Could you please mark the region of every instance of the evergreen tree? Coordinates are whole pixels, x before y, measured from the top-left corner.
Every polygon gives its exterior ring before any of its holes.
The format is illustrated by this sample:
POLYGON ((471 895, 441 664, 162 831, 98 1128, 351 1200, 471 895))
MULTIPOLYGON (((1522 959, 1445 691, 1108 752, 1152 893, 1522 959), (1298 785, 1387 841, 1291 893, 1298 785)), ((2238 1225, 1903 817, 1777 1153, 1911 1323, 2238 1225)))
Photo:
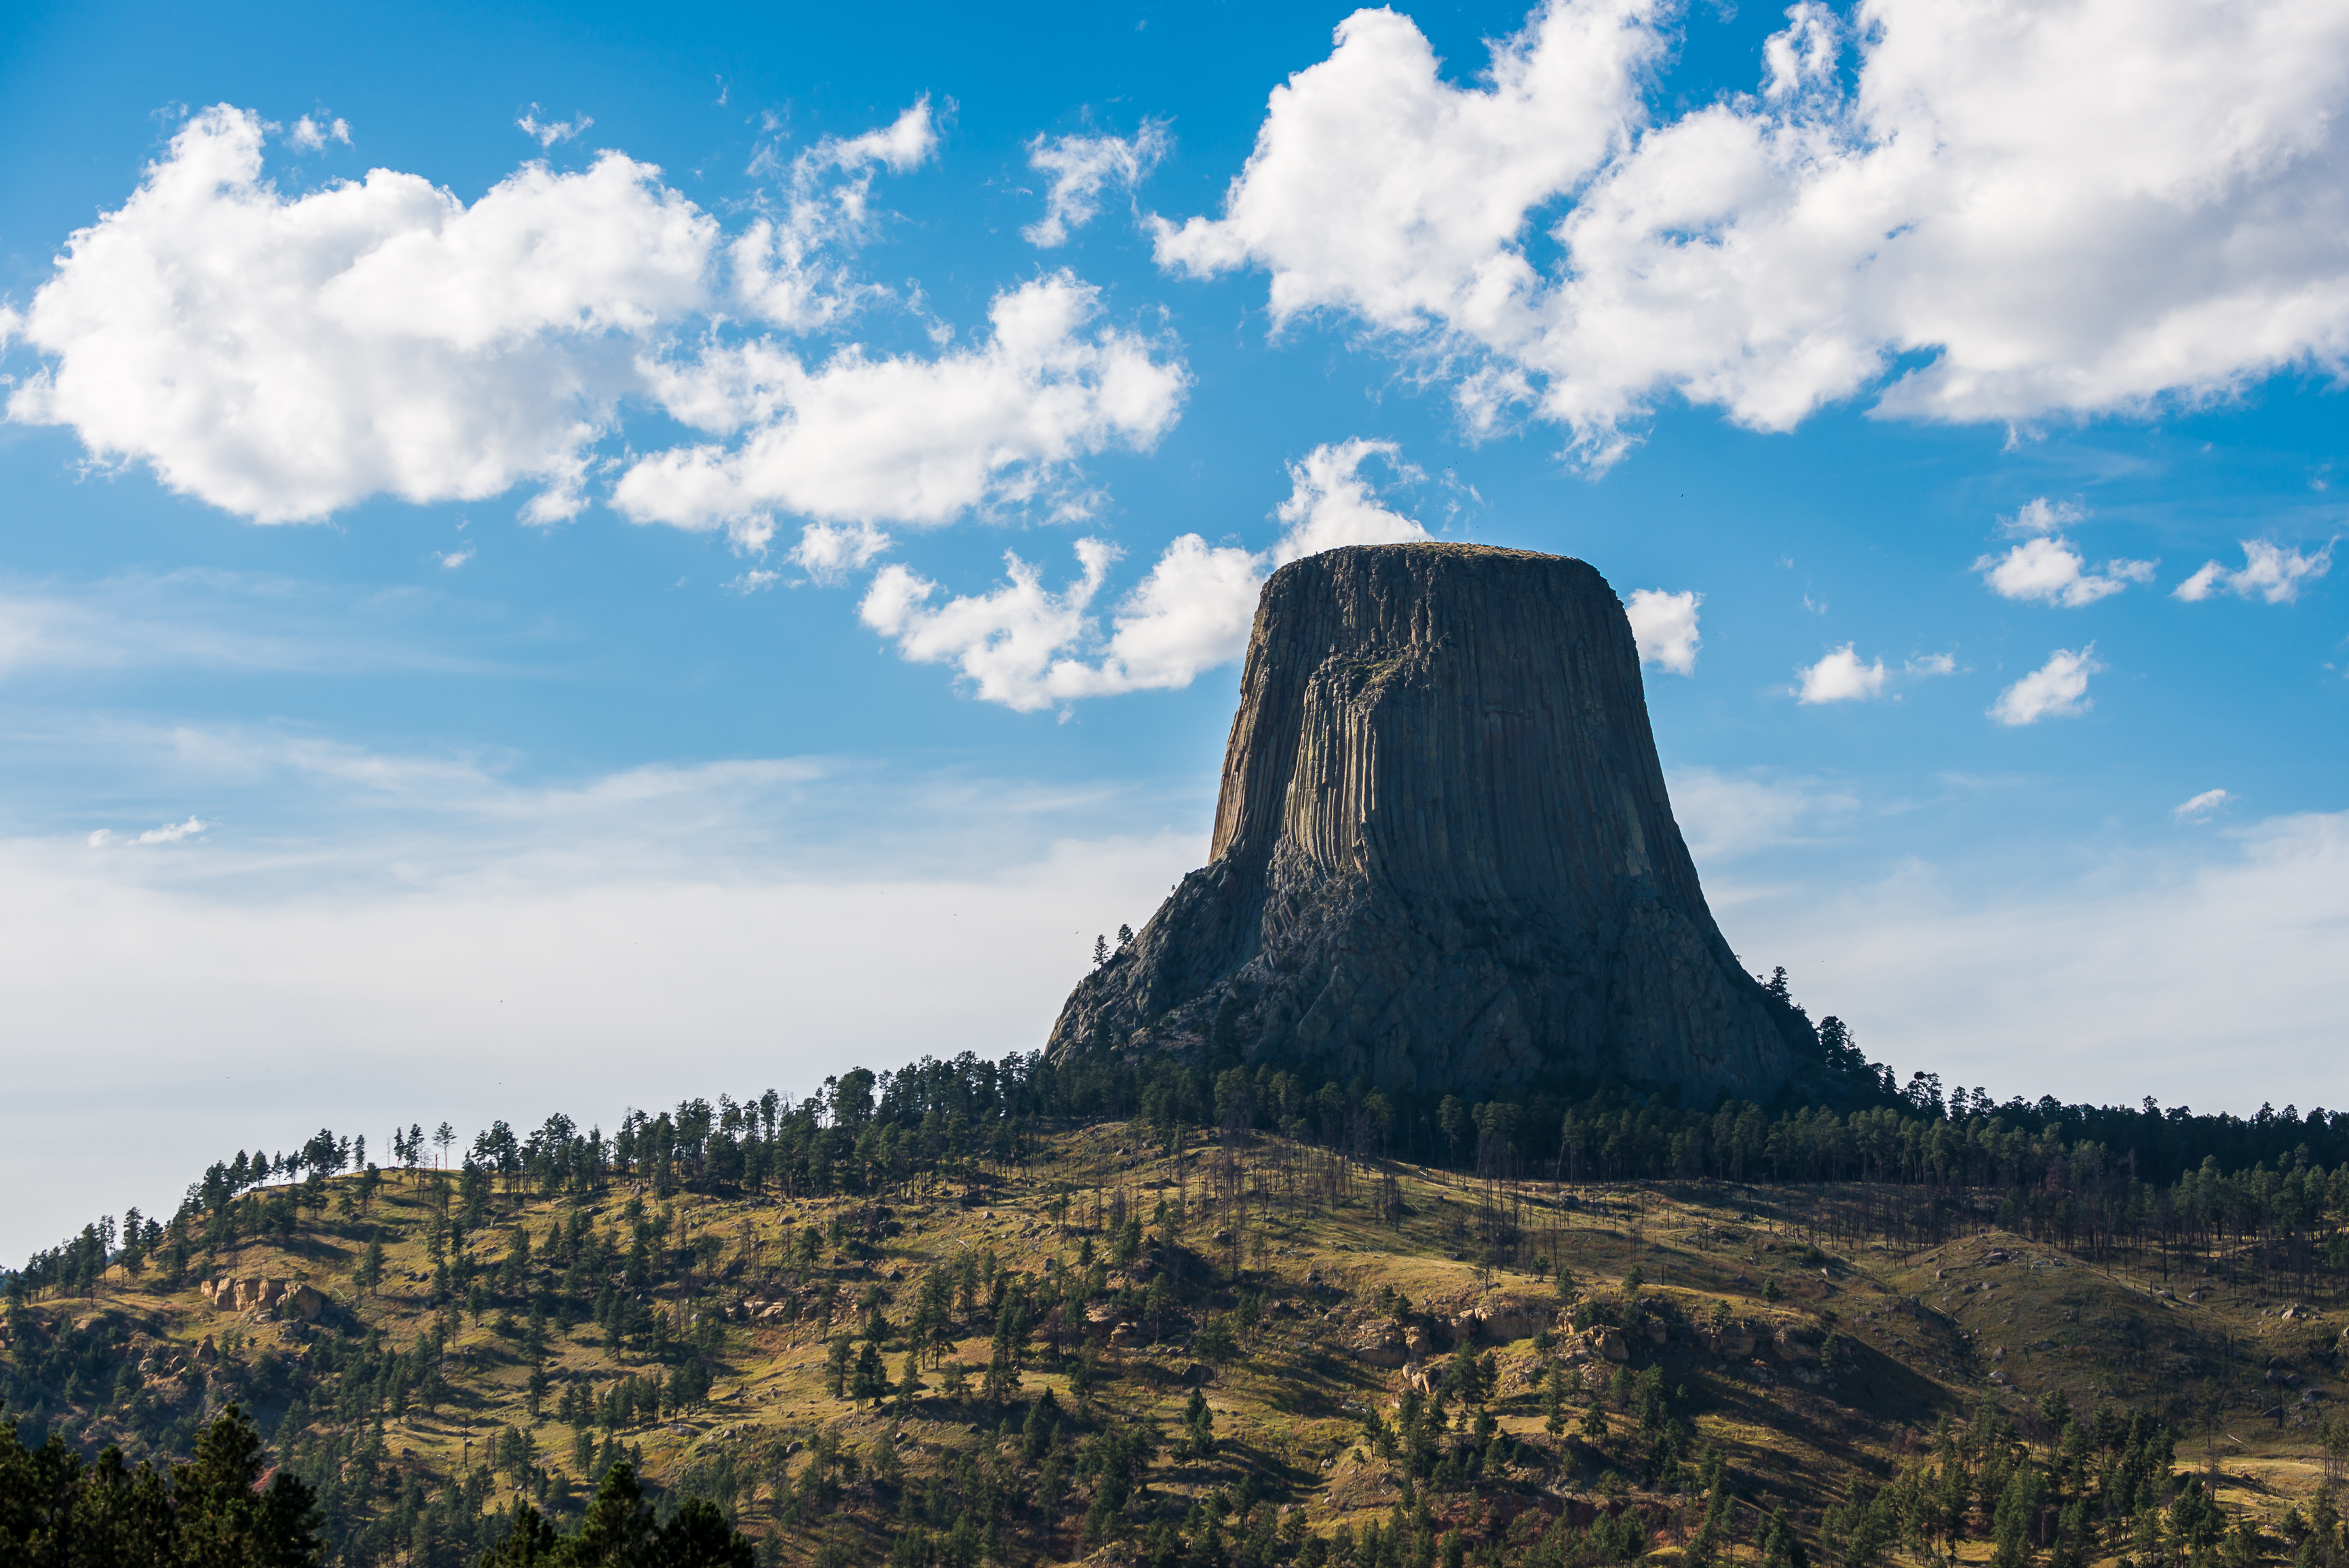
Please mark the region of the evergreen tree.
POLYGON ((384 1277, 386 1260, 380 1237, 370 1239, 355 1276, 355 1282, 363 1291, 373 1292, 384 1277))
POLYGON ((1214 1412, 1199 1388, 1194 1387, 1185 1408, 1183 1423, 1185 1434, 1185 1451, 1187 1457, 1201 1460, 1212 1458, 1216 1450, 1216 1439, 1214 1433, 1214 1412))
POLYGON ((885 1398, 891 1388, 878 1346, 868 1338, 855 1360, 848 1395, 854 1401, 885 1398))
POLYGON ((199 1435, 193 1461, 172 1467, 168 1477, 144 1462, 133 1470, 115 1448, 88 1465, 55 1435, 38 1450, 24 1448, 13 1422, 0 1424, 0 1562, 57 1568, 137 1563, 160 1568, 310 1568, 323 1558, 313 1492, 297 1476, 282 1468, 266 1489, 255 1489, 265 1469, 261 1435, 233 1403, 199 1435))
POLYGON ((895 1389, 897 1414, 901 1417, 912 1415, 918 1398, 926 1388, 920 1377, 921 1350, 908 1349, 905 1358, 902 1374, 895 1389))
POLYGON ((832 1341, 828 1348, 823 1374, 824 1387, 831 1398, 840 1399, 847 1397, 846 1386, 851 1367, 853 1340, 843 1336, 832 1341))

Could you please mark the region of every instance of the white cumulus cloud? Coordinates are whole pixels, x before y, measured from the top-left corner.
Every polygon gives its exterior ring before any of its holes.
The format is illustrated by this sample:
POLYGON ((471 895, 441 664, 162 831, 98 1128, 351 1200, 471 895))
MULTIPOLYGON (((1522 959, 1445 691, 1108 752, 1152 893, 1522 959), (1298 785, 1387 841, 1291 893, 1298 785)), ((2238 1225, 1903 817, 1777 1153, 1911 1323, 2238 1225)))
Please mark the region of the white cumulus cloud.
POLYGON ((1395 444, 1357 438, 1314 448, 1303 460, 1289 466, 1291 492, 1276 511, 1284 530, 1269 553, 1273 567, 1340 546, 1422 542, 1429 539, 1423 526, 1385 506, 1361 467, 1374 457, 1394 467, 1401 480, 1419 480, 1419 469, 1402 462, 1395 444))
POLYGON ((1798 701, 1807 705, 1871 699, 1882 694, 1889 676, 1881 658, 1864 664, 1856 654, 1854 644, 1847 643, 1827 654, 1812 665, 1799 668, 1798 701))
POLYGON ((1346 545, 1426 542, 1425 529, 1383 504, 1361 468, 1375 457, 1413 479, 1392 443, 1356 438, 1318 447, 1289 469, 1291 492, 1276 511, 1283 532, 1265 552, 1211 545, 1196 533, 1180 536, 1166 547, 1144 580, 1114 606, 1105 639, 1092 608, 1118 552, 1097 538, 1077 542, 1081 576, 1058 593, 1044 588, 1037 568, 1007 552, 1008 581, 984 595, 953 597, 932 608, 939 586, 900 564, 885 568, 876 577, 859 612, 866 624, 897 642, 901 655, 916 662, 953 663, 979 697, 1030 712, 1076 698, 1185 686, 1201 672, 1243 654, 1265 575, 1290 561, 1346 545))
POLYGON ((1119 552, 1099 539, 1084 538, 1074 545, 1082 575, 1058 593, 1043 587, 1039 569, 1007 552, 1008 583, 983 595, 954 597, 934 609, 927 603, 938 588, 901 563, 881 570, 859 608, 864 624, 896 641, 902 656, 917 663, 952 663, 981 698, 1028 712, 1053 706, 1061 683, 1053 680, 1054 668, 1081 669, 1076 662, 1059 656, 1092 629, 1088 609, 1119 552))
POLYGON ((1642 663, 1683 676, 1693 676, 1702 641, 1699 631, 1699 610, 1703 595, 1690 590, 1675 593, 1651 588, 1633 591, 1625 607, 1642 663))
POLYGON ((1040 248, 1056 248, 1097 214, 1104 192, 1113 190, 1133 191, 1165 155, 1173 143, 1163 123, 1145 119, 1133 139, 1074 134, 1048 139, 1040 135, 1028 144, 1030 167, 1050 176, 1045 217, 1022 230, 1022 237, 1040 248))
POLYGON ((2291 364, 2340 365, 2349 350, 2349 207, 2338 178, 2349 140, 2349 9, 2291 0, 2082 0, 1863 1, 1849 18, 1804 0, 1765 47, 1761 89, 1653 119, 1644 97, 1680 11, 1660 0, 1549 0, 1502 41, 1474 84, 1454 85, 1413 23, 1393 10, 1360 10, 1339 25, 1331 54, 1273 89, 1256 145, 1218 215, 1155 226, 1161 264, 1200 276, 1249 265, 1268 272, 1275 324, 1320 309, 1364 320, 1450 374, 1471 429, 1489 428, 1521 410, 1567 427, 1583 460, 1599 467, 1622 454, 1656 400, 1675 395, 1770 431, 1880 386, 1899 356, 1930 356, 1881 390, 1879 412, 1926 420, 2015 420, 2140 409, 2162 396, 2211 397, 2291 364))
POLYGON ((2076 651, 2057 649, 2044 665, 2005 688, 1988 713, 1999 724, 2010 727, 2025 726, 2047 717, 2077 717, 2090 706, 2086 695, 2090 676, 2106 667, 2094 659, 2094 644, 2076 651))
MULTIPOLYGON (((876 170, 908 171, 934 155, 937 131, 926 99, 863 136, 824 138, 784 164, 783 195, 729 242, 716 222, 661 181, 658 170, 608 151, 574 174, 529 163, 469 206, 419 176, 385 170, 289 199, 264 174, 264 139, 277 128, 226 104, 191 117, 121 207, 77 233, 26 308, 0 307, 0 345, 21 337, 45 358, 7 398, 8 418, 72 427, 99 463, 146 462, 166 486, 260 521, 316 520, 378 493, 417 501, 481 499, 534 481, 526 521, 554 521, 583 507, 596 442, 618 429, 623 400, 647 393, 685 423, 719 434, 763 431, 762 457, 778 460, 778 427, 805 428, 829 411, 872 423, 879 409, 843 410, 836 395, 903 393, 936 417, 973 417, 966 451, 943 429, 882 455, 931 497, 969 496, 974 468, 1017 492, 1016 467, 1045 480, 1104 428, 1115 441, 1145 443, 1170 421, 1187 377, 1124 334, 1071 335, 1095 309, 1093 292, 1063 273, 998 300, 994 346, 928 367, 847 350, 814 369, 771 342, 721 331, 745 316, 796 331, 828 325, 886 290, 854 280, 840 257, 871 229, 870 182, 876 170), (978 407, 1008 374, 1025 410, 978 407), (703 338, 679 349, 679 329, 696 323, 703 338)), ((304 150, 349 138, 347 123, 304 117, 285 139, 304 150)), ((541 122, 534 107, 517 124, 549 147, 590 121, 541 122)), ((755 542, 772 529, 753 510, 719 520, 755 542)), ((690 512, 689 500, 639 499, 639 515, 690 512)), ((850 438, 834 480, 871 446, 833 425, 823 433, 850 438)), ((688 468, 711 459, 705 451, 663 454, 688 468)))
POLYGON ((717 432, 744 431, 739 441, 676 448, 639 459, 616 483, 613 504, 629 519, 696 530, 724 528, 750 545, 763 545, 779 511, 823 521, 940 525, 981 504, 1058 497, 1062 512, 1081 514, 1086 498, 1066 490, 1076 459, 1112 449, 1147 449, 1176 421, 1190 380, 1187 370, 1139 335, 1098 325, 1099 291, 1061 271, 996 296, 986 343, 930 356, 875 356, 851 345, 816 366, 768 340, 660 369, 654 385, 678 418, 717 432))
POLYGON ((2242 541, 2246 562, 2242 568, 2230 570, 2213 559, 2174 590, 2174 598, 2199 603, 2217 593, 2230 593, 2244 599, 2260 598, 2271 604, 2295 602, 2303 583, 2326 575, 2332 561, 2333 542, 2313 553, 2263 541, 2242 541))
POLYGON ((1973 570, 1983 574, 1992 591, 2006 599, 2080 607, 2124 591, 2128 583, 2150 582, 2156 567, 2156 562, 2118 559, 2106 562, 2101 570, 2091 571, 2082 554, 2061 534, 2040 534, 2012 547, 2002 558, 1985 554, 1974 562, 1973 570))
POLYGON ((2173 819, 2181 823, 2205 820, 2232 799, 2230 792, 2222 788, 2215 788, 2196 794, 2174 809, 2172 812, 2173 819))
POLYGON ((20 334, 50 359, 10 396, 10 418, 70 427, 101 460, 147 462, 167 487, 263 522, 316 519, 378 492, 417 501, 485 498, 528 480, 544 485, 528 515, 548 521, 577 511, 589 443, 610 425, 613 397, 632 381, 633 340, 699 306, 717 225, 645 165, 610 152, 577 174, 526 165, 469 207, 419 177, 384 170, 290 200, 262 177, 263 122, 257 115, 222 105, 191 118, 125 204, 77 233, 22 316, 20 334))

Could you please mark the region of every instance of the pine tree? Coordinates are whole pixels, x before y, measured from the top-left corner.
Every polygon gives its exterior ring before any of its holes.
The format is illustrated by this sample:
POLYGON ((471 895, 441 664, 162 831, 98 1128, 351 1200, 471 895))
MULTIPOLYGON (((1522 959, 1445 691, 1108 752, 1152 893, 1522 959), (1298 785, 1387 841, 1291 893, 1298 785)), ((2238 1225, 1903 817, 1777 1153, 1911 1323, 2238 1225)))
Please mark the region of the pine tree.
POLYGON ((1194 1387, 1185 1408, 1183 1423, 1185 1436, 1185 1449, 1187 1456, 1203 1461, 1213 1457, 1216 1448, 1214 1430, 1214 1412, 1200 1389, 1194 1387))
POLYGON ((982 1379, 981 1397, 999 1405, 1010 1403, 1018 1398, 1020 1383, 1017 1352, 1017 1308, 1008 1301, 999 1317, 989 1364, 982 1379))
POLYGON ((855 1401, 884 1398, 891 1389, 878 1346, 868 1338, 857 1357, 851 1378, 850 1398, 855 1401))
POLYGON ((355 1282, 362 1290, 373 1292, 382 1280, 385 1270, 385 1254, 381 1241, 378 1236, 370 1240, 355 1277, 355 1282))
POLYGON ((918 1347, 906 1351, 902 1374, 896 1387, 896 1411, 902 1417, 913 1414, 919 1395, 926 1390, 919 1371, 921 1352, 918 1347))
POLYGON ((825 1388, 831 1398, 839 1399, 847 1397, 845 1387, 851 1367, 852 1341, 844 1336, 833 1341, 828 1348, 823 1377, 825 1388))

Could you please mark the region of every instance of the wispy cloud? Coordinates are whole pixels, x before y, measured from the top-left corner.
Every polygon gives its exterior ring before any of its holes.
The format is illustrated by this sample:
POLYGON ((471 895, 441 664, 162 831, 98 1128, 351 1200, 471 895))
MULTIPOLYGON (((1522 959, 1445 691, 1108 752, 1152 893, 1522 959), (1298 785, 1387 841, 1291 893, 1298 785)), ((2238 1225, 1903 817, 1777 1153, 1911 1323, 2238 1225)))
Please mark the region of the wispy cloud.
POLYGON ((2013 514, 1999 518, 1999 531, 2002 535, 2030 537, 2057 533, 2085 520, 2089 515, 2085 509, 2076 503, 2056 500, 2042 496, 2026 502, 2013 514))
POLYGON ((790 560, 818 583, 838 585, 886 551, 893 542, 889 535, 869 522, 812 523, 804 526, 799 542, 790 553, 790 560))
POLYGON ((592 118, 583 113, 569 120, 543 120, 538 118, 540 105, 533 103, 526 113, 517 118, 514 125, 527 135, 537 140, 543 149, 551 149, 554 144, 578 137, 595 123, 592 118))
POLYGON ((2198 603, 2218 593, 2230 593, 2245 599, 2260 598, 2271 604, 2295 602, 2304 584, 2326 575, 2332 562, 2333 542, 2313 553, 2263 541, 2242 541, 2246 560, 2244 567, 2230 570, 2213 559, 2174 590, 2176 599, 2198 603))
MULTIPOLYGON (((444 590, 413 594, 363 593, 261 574, 188 571, 156 575, 128 573, 87 583, 0 581, 0 680, 43 672, 129 671, 160 666, 320 673, 390 669, 457 673, 488 668, 492 661, 457 645, 439 621, 444 590)), ((465 633, 469 642, 480 636, 477 623, 465 633)))
MULTIPOLYGON (((0 967, 13 1035, 44 1046, 11 1055, 8 1095, 0 1098, 0 1258, 13 1263, 87 1218, 88 1189, 38 1179, 67 1148, 103 1135, 124 1148, 107 1173, 110 1203, 168 1208, 191 1171, 216 1157, 222 1125, 272 1137, 285 1130, 539 1117, 556 1109, 610 1127, 622 1105, 710 1093, 712 1082, 801 1093, 854 1063, 909 1060, 948 1041, 994 1056, 1041 1041, 1060 998, 1084 971, 1094 932, 1139 922, 1204 850, 1204 831, 1088 833, 1102 814, 1030 787, 971 779, 914 809, 919 841, 967 848, 929 861, 886 842, 854 859, 750 857, 777 798, 757 789, 679 838, 667 819, 718 805, 740 779, 637 771, 558 794, 534 835, 512 846, 453 848, 422 833, 369 833, 357 842, 280 838, 226 853, 100 852, 39 840, 0 839, 0 967), (88 1063, 99 1058, 124 1081, 123 1092, 89 1096, 88 1063), (924 985, 899 985, 908 953, 923 953, 924 985), (693 1050, 645 1053, 646 1040, 691 1039, 693 1050)), ((857 842, 836 810, 802 831, 857 842)), ((841 791, 870 796, 870 775, 840 777, 841 791)))
POLYGON ((347 122, 340 118, 327 119, 305 115, 298 119, 287 135, 287 140, 298 150, 313 151, 320 150, 330 141, 348 145, 351 139, 347 122))
POLYGON ((2037 1094, 2107 1103, 2152 1093, 2167 1102, 2247 1113, 2267 1096, 2331 1105, 2349 1103, 2349 1055, 2340 1051, 2339 934, 2349 923, 2349 812, 2279 817, 2223 835, 2184 835, 2168 847, 2057 857, 2077 872, 1979 878, 1909 855, 1883 876, 1826 887, 1806 881, 1728 903, 1721 913, 1725 934, 1739 949, 1783 954, 1812 994, 1855 1027, 1868 1053, 1906 1071, 1921 1068, 2037 1094), (2115 1091, 2115 1062, 2127 1063, 2127 1092, 2115 1091), (2214 1068, 2211 1040, 2227 1041, 2224 1069, 2214 1068))
POLYGON ((2094 644, 2077 651, 2057 649, 2043 665, 2002 690, 1988 715, 2003 727, 2024 727, 2050 717, 2077 717, 2091 706, 2086 695, 2090 677, 2106 668, 2094 658, 2094 644))
POLYGON ((2176 807, 2172 812, 2173 819, 2181 823, 2205 821, 2231 800, 2230 792, 2222 788, 2215 788, 2199 793, 2176 807))
POLYGON ((208 825, 191 814, 184 822, 171 823, 125 838, 119 837, 110 830, 101 829, 89 833, 86 841, 90 848, 103 848, 117 843, 139 846, 176 844, 208 831, 208 825))
POLYGON ((875 172, 909 173, 933 157, 938 144, 937 125, 926 96, 901 112, 892 123, 853 137, 826 137, 788 160, 778 144, 763 144, 752 157, 747 171, 755 176, 781 176, 781 191, 727 248, 735 301, 754 316, 787 332, 802 333, 838 323, 864 305, 890 296, 889 289, 853 278, 841 256, 866 238, 876 220, 870 195, 875 172))
POLYGON ((1860 808, 1857 797, 1848 790, 1816 779, 1785 776, 1761 769, 1731 770, 1685 767, 1670 771, 1668 781, 1674 815, 1691 852, 1702 868, 1723 864, 1774 847, 1816 841, 1836 825, 1847 821, 1860 808))
POLYGON ((1133 191, 1171 150, 1173 140, 1163 122, 1145 119, 1134 138, 1075 134, 1049 139, 1040 135, 1028 143, 1030 167, 1050 176, 1046 216, 1022 230, 1022 236, 1040 248, 1056 248, 1097 214, 1104 193, 1112 190, 1133 191))

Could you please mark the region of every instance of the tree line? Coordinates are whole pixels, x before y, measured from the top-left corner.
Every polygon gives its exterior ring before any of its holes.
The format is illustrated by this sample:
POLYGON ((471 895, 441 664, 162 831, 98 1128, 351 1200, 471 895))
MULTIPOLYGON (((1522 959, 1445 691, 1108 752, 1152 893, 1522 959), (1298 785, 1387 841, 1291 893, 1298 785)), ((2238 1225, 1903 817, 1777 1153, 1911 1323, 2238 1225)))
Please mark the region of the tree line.
MULTIPOLYGON (((1811 1040, 1840 1102, 1682 1104, 1669 1089, 1623 1081, 1537 1084, 1483 1098, 1340 1078, 1279 1061, 1125 1059, 1111 1052, 926 1057, 894 1071, 861 1068, 830 1078, 800 1099, 781 1092, 687 1099, 667 1111, 629 1110, 610 1137, 557 1112, 525 1134, 498 1119, 453 1159, 464 1213, 476 1226, 492 1191, 599 1192, 616 1177, 649 1183, 656 1196, 713 1186, 797 1197, 886 1193, 925 1175, 982 1182, 1028 1158, 1035 1135, 1054 1127, 1138 1119, 1170 1146, 1194 1130, 1267 1130, 1361 1161, 1390 1157, 1493 1180, 1870 1182, 1920 1189, 1939 1200, 1990 1194, 2005 1223, 2072 1246, 2205 1250, 2251 1243, 2276 1266, 2309 1282, 2349 1280, 2349 1111, 2264 1107, 2249 1118, 2142 1102, 2134 1107, 1993 1099, 1920 1071, 1897 1089, 1890 1068, 1868 1062, 1838 1018, 1812 1028, 1778 971, 1768 990, 1811 1040)), ((293 1239, 301 1212, 336 1202, 365 1210, 378 1181, 449 1170, 458 1136, 445 1120, 429 1140, 420 1124, 390 1130, 391 1170, 368 1163, 367 1137, 320 1130, 288 1154, 240 1150, 191 1182, 169 1222, 132 1212, 95 1221, 8 1276, 12 1294, 88 1294, 111 1266, 183 1278, 192 1261, 245 1238, 293 1239), (335 1193, 329 1177, 361 1171, 362 1181, 335 1193)))

